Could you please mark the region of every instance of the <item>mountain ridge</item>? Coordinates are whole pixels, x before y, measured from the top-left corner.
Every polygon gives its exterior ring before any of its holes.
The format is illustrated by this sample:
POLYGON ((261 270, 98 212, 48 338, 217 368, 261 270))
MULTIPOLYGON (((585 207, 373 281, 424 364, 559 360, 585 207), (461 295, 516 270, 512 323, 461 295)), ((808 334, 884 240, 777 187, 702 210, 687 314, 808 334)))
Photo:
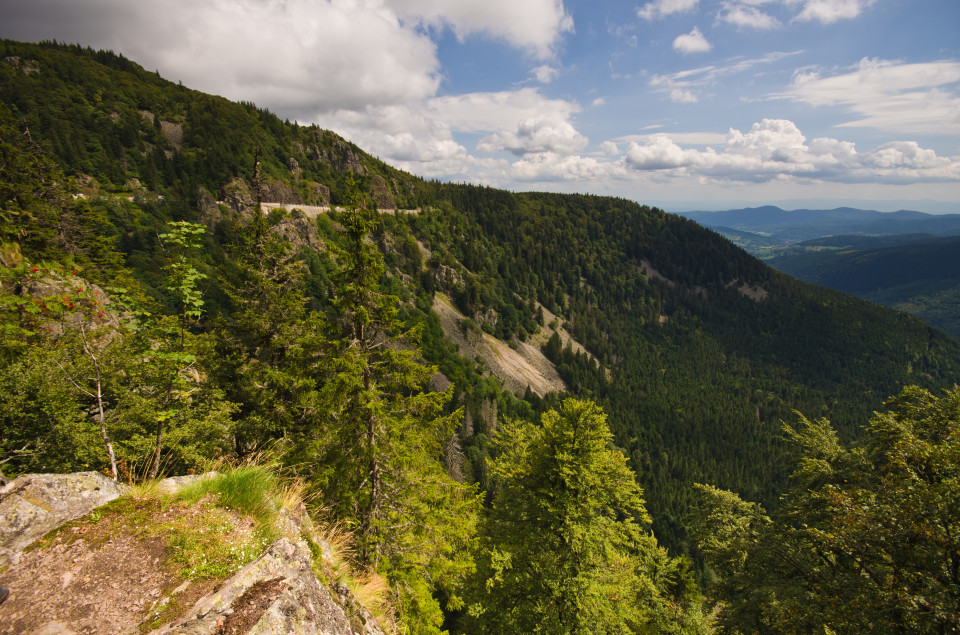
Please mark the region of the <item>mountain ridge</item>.
POLYGON ((722 232, 723 228, 760 234, 784 244, 840 234, 890 235, 912 233, 930 233, 936 235, 960 235, 960 214, 931 214, 910 210, 883 212, 846 207, 824 210, 802 209, 786 210, 770 205, 758 207, 709 212, 694 211, 680 213, 685 217, 722 232))

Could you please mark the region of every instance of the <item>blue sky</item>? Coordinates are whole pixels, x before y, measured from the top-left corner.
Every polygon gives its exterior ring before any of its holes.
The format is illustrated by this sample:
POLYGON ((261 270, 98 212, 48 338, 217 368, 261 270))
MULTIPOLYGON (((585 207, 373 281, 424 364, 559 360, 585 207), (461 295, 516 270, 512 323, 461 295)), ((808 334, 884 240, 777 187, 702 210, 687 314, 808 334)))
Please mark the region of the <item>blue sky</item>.
POLYGON ((774 203, 789 207, 828 207, 850 204, 884 210, 960 211, 960 3, 956 0, 659 0, 632 2, 605 0, 221 0, 0 0, 0 36, 30 41, 49 38, 116 50, 167 78, 201 90, 263 105, 281 116, 334 129, 391 164, 429 178, 482 183, 512 189, 614 194, 676 211, 774 203))

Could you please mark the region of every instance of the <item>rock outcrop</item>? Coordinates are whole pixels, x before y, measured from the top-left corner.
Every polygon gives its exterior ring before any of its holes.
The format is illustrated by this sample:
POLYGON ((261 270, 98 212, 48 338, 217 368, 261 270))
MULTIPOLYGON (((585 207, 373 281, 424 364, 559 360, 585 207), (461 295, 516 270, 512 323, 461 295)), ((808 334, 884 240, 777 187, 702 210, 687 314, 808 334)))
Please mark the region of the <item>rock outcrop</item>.
MULTIPOLYGON (((264 553, 219 584, 187 580, 171 591, 162 590, 178 583, 163 583, 173 573, 164 566, 163 542, 107 528, 126 525, 99 524, 100 512, 84 518, 99 506, 125 495, 131 489, 96 472, 69 474, 37 474, 21 476, 0 489, 0 565, 9 565, 2 579, 14 589, 10 600, 0 607, 0 633, 19 632, 73 634, 81 632, 137 633, 169 603, 178 602, 184 606, 168 624, 151 624, 153 634, 292 633, 308 635, 386 635, 383 629, 346 587, 334 581, 329 589, 316 576, 312 551, 304 535, 312 535, 311 522, 304 507, 280 513, 279 527, 283 536, 267 547, 264 553), (71 521, 79 522, 53 534, 48 533, 71 521), (44 579, 46 587, 34 588, 37 579, 44 579), (38 542, 41 547, 23 551, 38 542), (56 592, 50 594, 51 580, 56 592)), ((156 484, 156 492, 172 493, 203 476, 168 478, 156 484)), ((111 512, 102 512, 105 524, 111 512)))
POLYGON ((50 474, 38 474, 22 475, 0 489, 0 565, 17 563, 23 550, 47 533, 66 523, 89 513, 94 509, 119 497, 127 491, 127 487, 97 472, 85 472, 64 475, 50 474))
POLYGON ((250 634, 283 633, 296 633, 306 635, 382 635, 383 631, 371 620, 356 616, 350 617, 312 573, 310 554, 306 546, 281 537, 260 558, 244 567, 230 578, 215 592, 201 599, 183 619, 154 631, 154 635, 178 634, 189 635, 208 635, 231 632, 231 622, 237 620, 255 621, 253 627, 245 631, 250 634), (250 616, 248 607, 252 607, 261 614, 250 616))

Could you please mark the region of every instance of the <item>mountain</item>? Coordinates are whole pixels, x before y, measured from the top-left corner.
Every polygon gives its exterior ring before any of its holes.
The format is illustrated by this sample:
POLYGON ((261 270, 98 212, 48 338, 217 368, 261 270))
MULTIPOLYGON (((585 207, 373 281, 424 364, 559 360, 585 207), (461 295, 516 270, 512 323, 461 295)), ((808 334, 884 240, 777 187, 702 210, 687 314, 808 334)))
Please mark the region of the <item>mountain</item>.
POLYGON ((829 287, 915 315, 955 336, 960 337, 960 238, 937 238, 927 235, 908 235, 875 238, 839 236, 800 243, 767 260, 768 264, 788 274, 809 282, 829 287))
POLYGON ((711 212, 698 211, 683 213, 684 216, 726 235, 724 230, 729 229, 761 235, 782 245, 835 235, 862 235, 877 236, 919 233, 925 233, 939 236, 960 235, 960 215, 954 214, 936 215, 904 210, 889 213, 849 208, 838 208, 830 210, 812 210, 802 209, 786 211, 774 206, 711 212))
MULTIPOLYGON (((130 393, 101 424, 133 426, 116 442, 122 459, 139 469, 162 453, 177 472, 196 468, 215 451, 239 458, 280 446, 291 467, 315 465, 308 479, 345 514, 371 508, 367 499, 344 488, 358 462, 325 463, 316 458, 337 449, 312 431, 372 410, 352 409, 365 393, 352 354, 378 355, 408 372, 389 386, 391 403, 435 416, 441 393, 417 393, 412 360, 416 351, 440 370, 428 382, 448 398, 442 416, 458 418, 451 434, 413 437, 422 449, 442 445, 447 473, 494 496, 502 476, 490 470, 499 425, 555 411, 562 399, 555 386, 602 405, 616 445, 641 483, 657 537, 675 552, 696 552, 686 532, 695 482, 711 483, 773 508, 790 471, 781 426, 801 413, 832 419, 844 441, 857 439, 868 416, 907 383, 939 391, 960 379, 960 342, 915 318, 784 275, 696 222, 624 199, 583 195, 508 192, 487 187, 427 181, 392 168, 329 131, 288 122, 250 103, 234 103, 173 84, 114 53, 52 43, 37 45, 3 41, 0 45, 0 139, 7 162, 0 194, 5 216, 0 254, 9 273, 4 307, 14 333, 24 293, 44 287, 59 312, 93 287, 70 284, 72 267, 111 297, 84 294, 84 302, 117 302, 140 291, 150 308, 130 316, 162 316, 163 359, 150 347, 122 359, 165 362, 189 359, 201 370, 168 375, 178 390, 130 393), (147 398, 180 400, 195 434, 174 437, 152 456, 152 434, 143 431, 147 398), (387 320, 394 308, 407 334, 406 344, 362 339, 367 319, 387 320), (379 212, 366 221, 353 214, 362 198, 379 212)), ((3 358, 2 459, 11 471, 70 469, 76 463, 106 467, 94 428, 78 433, 91 410, 71 406, 69 384, 44 385, 54 365, 26 367, 10 348, 3 358)), ((845 222, 880 223, 869 211, 840 210, 845 222)), ((422 505, 417 512, 456 521, 455 513, 422 505)), ((428 470, 420 455, 403 455, 396 463, 428 470)), ((927 216, 903 211, 890 219, 902 223, 927 216)), ((936 216, 938 231, 948 232, 954 219, 936 216)), ((438 581, 455 575, 447 569, 430 570, 438 581)), ((402 580, 411 585, 425 575, 418 569, 402 580)), ((398 417, 398 427, 429 417, 398 417)), ((124 366, 115 381, 128 381, 133 372, 124 366)), ((390 486, 413 492, 411 483, 395 481, 390 486)), ((430 553, 461 553, 446 544, 430 553)), ((357 522, 370 535, 378 526, 357 522)))

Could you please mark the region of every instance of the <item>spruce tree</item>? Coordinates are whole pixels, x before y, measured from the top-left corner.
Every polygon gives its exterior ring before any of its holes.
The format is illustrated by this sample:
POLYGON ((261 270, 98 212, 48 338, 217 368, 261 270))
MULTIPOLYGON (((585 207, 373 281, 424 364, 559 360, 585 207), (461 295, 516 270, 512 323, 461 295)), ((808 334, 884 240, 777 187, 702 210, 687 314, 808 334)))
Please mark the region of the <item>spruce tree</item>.
POLYGON ((426 385, 437 370, 420 359, 418 330, 404 330, 398 319, 398 297, 378 291, 384 260, 369 238, 378 214, 358 192, 356 182, 352 182, 349 208, 340 219, 345 229, 345 245, 335 249, 341 268, 330 327, 326 391, 329 407, 326 424, 317 433, 316 480, 326 505, 339 516, 353 521, 357 526, 360 560, 386 573, 396 589, 400 613, 413 632, 439 632, 443 617, 434 594, 441 589, 452 609, 460 605, 455 593, 456 583, 470 567, 467 548, 473 535, 478 500, 473 489, 455 481, 445 472, 442 461, 445 442, 455 430, 463 412, 443 413, 452 393, 430 392, 426 385))
POLYGON ((593 402, 568 399, 558 409, 543 414, 541 427, 522 420, 501 425, 494 442, 500 454, 490 466, 499 482, 492 509, 482 529, 480 578, 471 608, 475 631, 494 633, 580 633, 697 632, 699 625, 695 610, 688 612, 690 582, 683 561, 669 558, 646 527, 650 521, 635 477, 620 452, 610 447, 611 437, 603 412, 593 402))

